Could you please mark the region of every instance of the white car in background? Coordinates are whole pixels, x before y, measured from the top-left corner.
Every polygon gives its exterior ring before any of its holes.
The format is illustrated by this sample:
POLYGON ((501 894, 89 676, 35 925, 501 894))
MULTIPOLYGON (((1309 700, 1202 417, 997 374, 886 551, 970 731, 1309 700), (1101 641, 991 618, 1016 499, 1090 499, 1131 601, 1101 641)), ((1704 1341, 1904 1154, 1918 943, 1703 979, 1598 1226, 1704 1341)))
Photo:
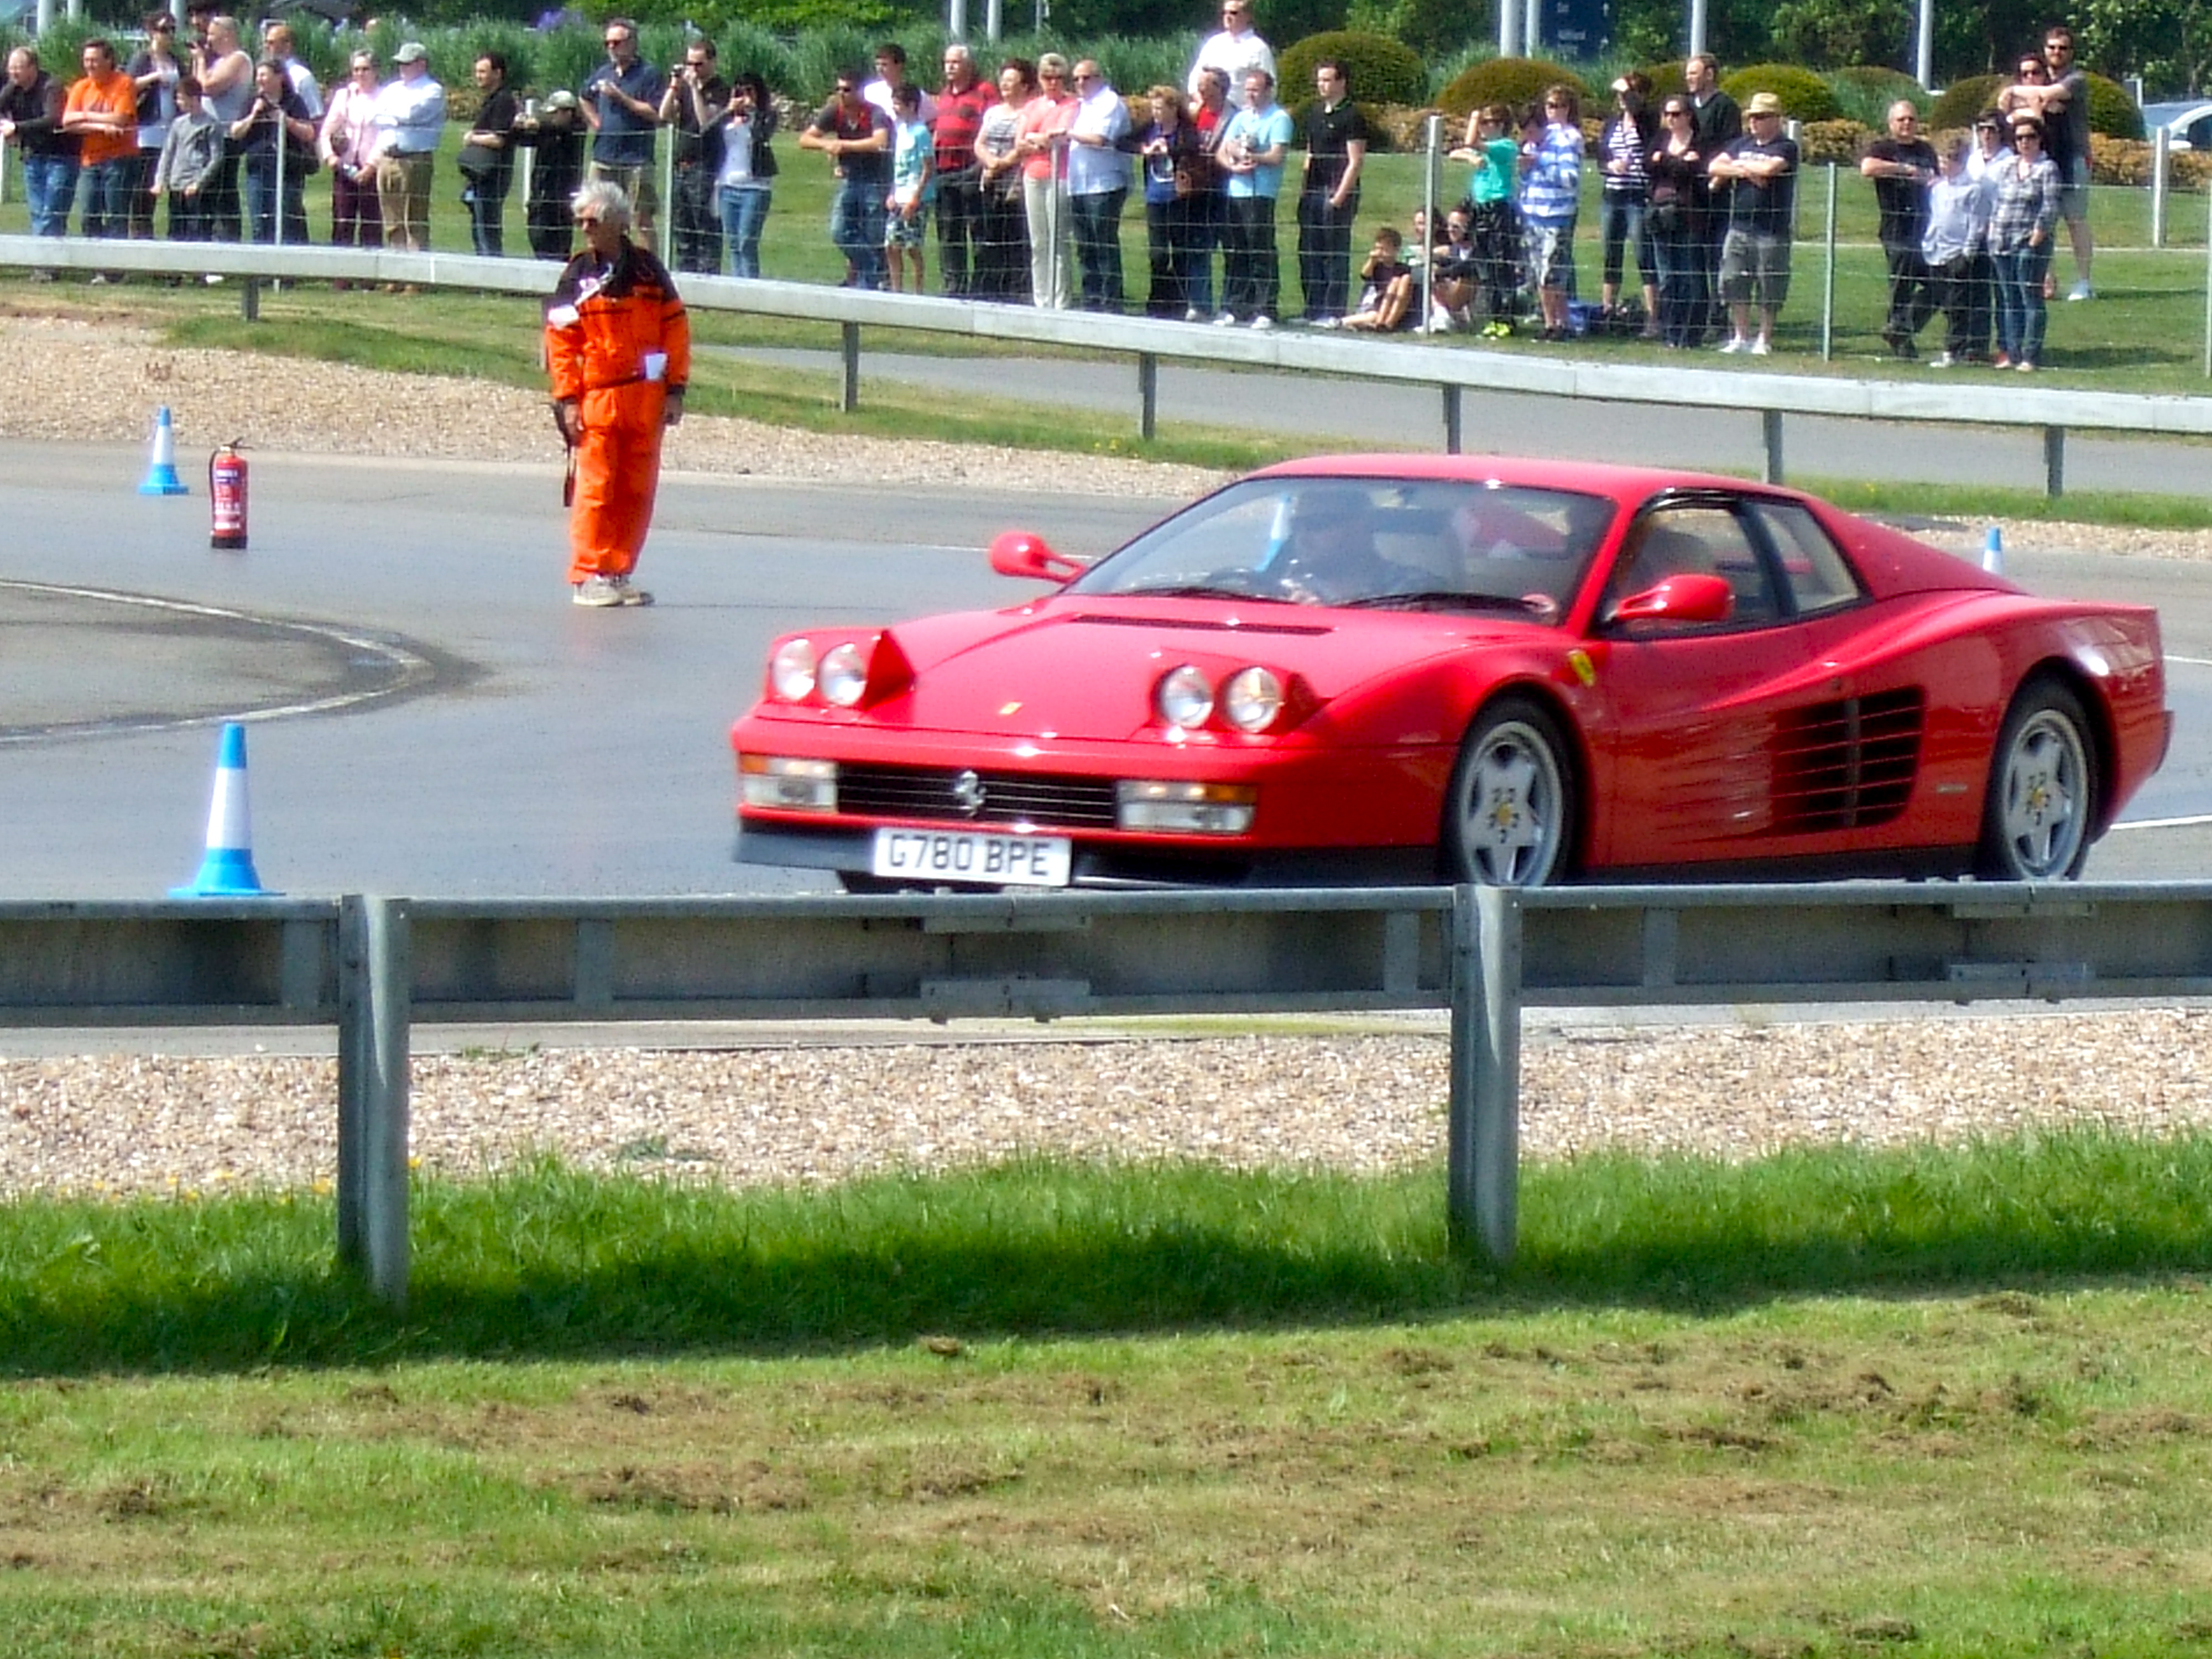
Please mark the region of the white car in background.
POLYGON ((2212 149, 2212 100, 2200 100, 2145 104, 2142 111, 2147 139, 2162 126, 2168 131, 2170 150, 2212 149))

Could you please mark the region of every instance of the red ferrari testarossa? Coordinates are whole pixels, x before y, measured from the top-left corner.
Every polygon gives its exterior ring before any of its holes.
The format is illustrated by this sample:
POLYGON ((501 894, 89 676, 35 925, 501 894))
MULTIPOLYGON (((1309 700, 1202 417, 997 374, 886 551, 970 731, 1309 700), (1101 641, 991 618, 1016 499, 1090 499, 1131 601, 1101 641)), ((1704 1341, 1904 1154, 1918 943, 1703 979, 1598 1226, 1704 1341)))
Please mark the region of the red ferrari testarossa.
POLYGON ((1057 586, 1005 610, 793 634, 775 644, 763 698, 734 725, 741 860, 833 871, 851 888, 1470 881, 1529 886, 1571 880, 1972 873, 1996 879, 2066 878, 2164 757, 2169 734, 2157 615, 2143 607, 2042 599, 1959 558, 1797 492, 1678 471, 1477 457, 1350 456, 1272 466, 1213 492, 1088 567, 1016 532, 992 544, 994 568, 1057 586))

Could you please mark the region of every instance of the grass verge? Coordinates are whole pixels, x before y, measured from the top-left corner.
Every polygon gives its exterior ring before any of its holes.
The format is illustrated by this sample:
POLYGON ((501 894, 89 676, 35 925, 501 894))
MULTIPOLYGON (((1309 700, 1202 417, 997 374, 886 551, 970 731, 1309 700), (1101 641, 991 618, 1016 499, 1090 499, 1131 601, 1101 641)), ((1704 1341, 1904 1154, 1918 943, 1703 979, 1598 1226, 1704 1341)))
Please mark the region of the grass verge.
POLYGON ((1465 1266, 1444 1249, 1437 1174, 1383 1181, 1038 1164, 805 1192, 691 1192, 541 1167, 421 1194, 416 1304, 402 1320, 376 1312, 331 1270, 328 1204, 276 1197, 100 1205, 22 1201, 0 1211, 0 1625, 16 1655, 1431 1654, 2172 1654, 2212 1645, 2193 1573, 2212 1542, 2201 1492, 2212 1445, 2212 1387, 2202 1363, 2212 1138, 2144 1143, 2081 1132, 1946 1150, 1804 1152, 1743 1165, 1603 1158, 1528 1171, 1522 1256, 1503 1273, 1465 1266))

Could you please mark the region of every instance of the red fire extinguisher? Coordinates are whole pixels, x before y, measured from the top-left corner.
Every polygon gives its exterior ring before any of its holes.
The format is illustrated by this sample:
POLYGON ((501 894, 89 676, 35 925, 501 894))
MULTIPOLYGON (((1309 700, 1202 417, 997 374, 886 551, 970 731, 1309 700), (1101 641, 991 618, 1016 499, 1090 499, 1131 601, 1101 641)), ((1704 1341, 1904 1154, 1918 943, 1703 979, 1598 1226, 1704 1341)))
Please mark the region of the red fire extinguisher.
POLYGON ((248 466, 240 452, 240 441, 231 441, 211 454, 209 465, 209 486, 211 517, 210 546, 216 549, 243 550, 247 547, 248 466))

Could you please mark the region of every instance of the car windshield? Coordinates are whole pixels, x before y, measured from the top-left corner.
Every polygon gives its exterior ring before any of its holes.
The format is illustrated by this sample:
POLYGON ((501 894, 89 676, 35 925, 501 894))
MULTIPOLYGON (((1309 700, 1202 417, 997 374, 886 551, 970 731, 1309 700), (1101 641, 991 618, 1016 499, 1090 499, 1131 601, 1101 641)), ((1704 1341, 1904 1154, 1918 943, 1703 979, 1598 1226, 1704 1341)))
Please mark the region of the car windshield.
POLYGON ((1550 623, 1562 616, 1618 507, 1610 498, 1496 482, 1300 477, 1249 479, 1219 492, 1139 538, 1078 579, 1067 591, 1096 595, 1231 598, 1376 610, 1495 610, 1550 623))

